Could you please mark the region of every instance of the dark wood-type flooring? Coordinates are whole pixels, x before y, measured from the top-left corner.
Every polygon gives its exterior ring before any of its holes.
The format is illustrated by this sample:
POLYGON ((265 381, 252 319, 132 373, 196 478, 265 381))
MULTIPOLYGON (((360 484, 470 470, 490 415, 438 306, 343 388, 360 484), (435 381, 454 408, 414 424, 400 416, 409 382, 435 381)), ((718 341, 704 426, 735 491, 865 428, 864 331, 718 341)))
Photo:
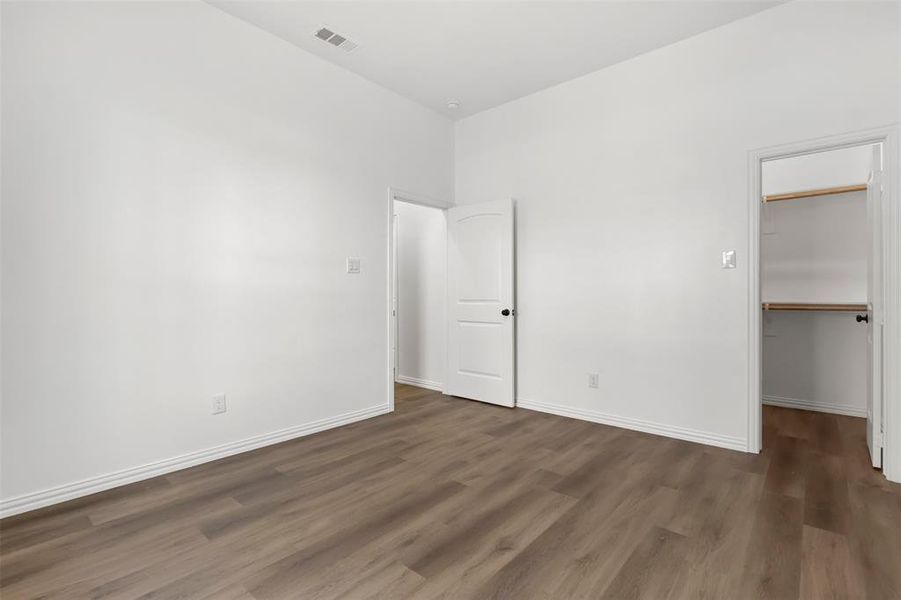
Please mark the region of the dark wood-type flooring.
POLYGON ((397 412, 0 521, 0 596, 5 600, 24 598, 188 598, 230 600, 357 598, 601 599, 901 598, 901 486, 890 484, 868 465, 862 419, 768 407, 765 411, 765 452, 755 456, 519 409, 511 410, 447 397, 416 388, 398 386, 397 412))

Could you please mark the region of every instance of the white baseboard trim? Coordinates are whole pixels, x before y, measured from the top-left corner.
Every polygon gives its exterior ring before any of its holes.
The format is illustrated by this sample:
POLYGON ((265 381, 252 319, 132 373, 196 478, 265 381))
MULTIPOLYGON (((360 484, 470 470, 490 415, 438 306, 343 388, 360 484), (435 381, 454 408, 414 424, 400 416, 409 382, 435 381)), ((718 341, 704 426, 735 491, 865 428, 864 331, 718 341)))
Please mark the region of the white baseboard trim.
POLYGON ((438 391, 443 391, 443 386, 441 383, 428 380, 422 379, 401 375, 397 375, 394 380, 398 383, 405 384, 423 388, 438 391))
POLYGON ((390 407, 386 404, 371 407, 268 433, 151 463, 16 497, 0 500, 0 518, 22 513, 165 474, 255 449, 359 421, 390 412, 390 407))
POLYGON ((517 399, 517 407, 549 413, 647 433, 734 450, 747 452, 747 441, 743 438, 727 436, 681 427, 663 424, 637 419, 622 417, 594 411, 547 403, 523 399, 517 399))
POLYGON ((776 396, 763 395, 763 404, 782 407, 806 410, 850 416, 867 418, 867 413, 866 408, 858 408, 835 404, 799 399, 776 396))

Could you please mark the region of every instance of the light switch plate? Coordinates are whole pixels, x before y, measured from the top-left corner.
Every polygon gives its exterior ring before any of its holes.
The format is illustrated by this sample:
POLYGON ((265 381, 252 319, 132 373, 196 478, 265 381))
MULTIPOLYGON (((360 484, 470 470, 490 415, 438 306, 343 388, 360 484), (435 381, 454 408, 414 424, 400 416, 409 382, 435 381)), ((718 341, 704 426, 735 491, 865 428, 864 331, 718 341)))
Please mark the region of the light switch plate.
POLYGON ((361 259, 353 257, 348 257, 346 263, 346 272, 349 274, 359 274, 361 271, 361 259))
POLYGON ((722 252, 722 269, 736 269, 736 254, 734 250, 728 250, 722 252))

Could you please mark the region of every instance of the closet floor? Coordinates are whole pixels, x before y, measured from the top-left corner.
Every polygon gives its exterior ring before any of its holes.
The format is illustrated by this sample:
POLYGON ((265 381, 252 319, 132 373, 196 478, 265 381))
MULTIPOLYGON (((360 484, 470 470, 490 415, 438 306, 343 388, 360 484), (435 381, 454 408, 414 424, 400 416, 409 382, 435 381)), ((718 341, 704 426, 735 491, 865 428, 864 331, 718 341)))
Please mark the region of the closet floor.
POLYGON ((901 590, 901 486, 888 483, 868 466, 863 420, 773 407, 764 408, 765 451, 756 456, 520 409, 511 410, 447 397, 417 388, 397 386, 397 412, 0 521, 0 595, 4 598, 208 598, 212 599, 437 598, 581 599, 766 598, 900 598, 901 590))

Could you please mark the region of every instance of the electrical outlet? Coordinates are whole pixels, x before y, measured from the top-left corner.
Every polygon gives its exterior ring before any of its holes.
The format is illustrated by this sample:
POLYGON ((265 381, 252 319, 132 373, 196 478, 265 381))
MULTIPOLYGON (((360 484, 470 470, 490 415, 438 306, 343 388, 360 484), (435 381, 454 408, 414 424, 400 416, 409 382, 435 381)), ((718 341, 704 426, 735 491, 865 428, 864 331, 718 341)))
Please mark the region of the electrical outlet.
POLYGON ((595 388, 595 389, 599 387, 599 373, 588 373, 588 387, 591 388, 595 388))
POLYGON ((346 260, 346 272, 349 274, 361 274, 361 259, 354 257, 348 257, 346 260))
POLYGON ((212 414, 219 414, 227 412, 226 396, 223 392, 223 394, 215 394, 212 399, 212 414))

